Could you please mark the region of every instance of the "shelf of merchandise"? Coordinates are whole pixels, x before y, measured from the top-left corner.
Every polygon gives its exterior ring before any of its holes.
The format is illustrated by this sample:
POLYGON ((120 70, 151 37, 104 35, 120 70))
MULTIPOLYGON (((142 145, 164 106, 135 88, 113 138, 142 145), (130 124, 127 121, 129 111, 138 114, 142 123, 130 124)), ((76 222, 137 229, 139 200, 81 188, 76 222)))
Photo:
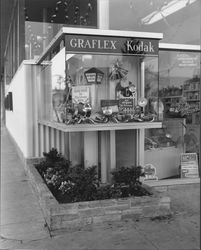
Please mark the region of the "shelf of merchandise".
POLYGON ((187 99, 187 102, 199 102, 201 100, 199 99, 187 99))
POLYGON ((184 96, 180 95, 178 96, 171 96, 161 97, 162 100, 164 100, 165 104, 170 104, 176 100, 177 101, 178 101, 184 96))
POLYGON ((50 121, 41 120, 40 119, 39 124, 65 132, 78 132, 97 131, 103 131, 122 130, 141 129, 157 128, 161 128, 162 126, 162 122, 139 122, 119 123, 113 123, 111 122, 103 124, 84 124, 68 125, 61 123, 50 121))
POLYGON ((183 90, 184 93, 189 92, 199 92, 199 90, 197 89, 193 89, 191 90, 183 90))

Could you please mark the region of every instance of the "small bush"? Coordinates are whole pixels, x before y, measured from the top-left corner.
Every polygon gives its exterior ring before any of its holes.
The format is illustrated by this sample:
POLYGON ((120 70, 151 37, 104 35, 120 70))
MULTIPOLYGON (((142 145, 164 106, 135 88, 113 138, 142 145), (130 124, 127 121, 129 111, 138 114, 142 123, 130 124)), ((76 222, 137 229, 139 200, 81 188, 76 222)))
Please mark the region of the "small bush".
POLYGON ((102 185, 98 177, 98 170, 96 166, 93 166, 86 169, 80 165, 72 166, 70 162, 63 157, 57 150, 53 148, 49 153, 44 153, 44 160, 40 163, 35 165, 37 169, 43 178, 50 190, 58 201, 62 203, 69 203, 73 202, 86 201, 116 198, 128 197, 132 195, 136 196, 149 195, 151 194, 141 186, 140 178, 143 174, 142 167, 139 166, 135 167, 134 166, 129 168, 122 167, 113 171, 112 173, 112 184, 102 185))
POLYGON ((111 173, 113 178, 113 183, 115 188, 120 190, 122 197, 134 196, 138 196, 149 195, 151 194, 145 189, 141 186, 140 177, 144 176, 143 168, 140 166, 134 166, 130 167, 122 167, 118 169, 116 169, 111 173))
POLYGON ((84 169, 82 166, 78 165, 79 166, 70 167, 68 173, 68 175, 66 179, 61 185, 59 188, 64 196, 72 202, 84 201, 88 200, 88 201, 97 199, 96 198, 96 196, 98 184, 97 171, 97 167, 95 166, 84 169))

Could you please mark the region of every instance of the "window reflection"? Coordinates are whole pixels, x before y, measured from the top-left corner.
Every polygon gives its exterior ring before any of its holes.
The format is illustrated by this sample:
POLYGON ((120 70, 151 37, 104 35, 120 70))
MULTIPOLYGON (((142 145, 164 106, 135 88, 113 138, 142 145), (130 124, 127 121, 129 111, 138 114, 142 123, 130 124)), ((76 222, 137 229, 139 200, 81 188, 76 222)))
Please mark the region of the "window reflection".
POLYGON ((158 32, 162 32, 164 36, 163 42, 173 43, 194 44, 200 44, 200 23, 201 5, 199 0, 131 0, 124 2, 121 0, 109 0, 109 7, 110 29, 127 30, 139 31, 158 32))
MULTIPOLYGON (((164 108, 163 115, 163 128, 159 129, 150 129, 145 131, 145 164, 151 163, 156 167, 159 179, 168 178, 175 176, 179 176, 180 157, 181 153, 197 153, 199 159, 199 151, 200 145, 199 141, 200 135, 200 53, 181 51, 159 51, 159 100, 161 100, 164 108)), ((149 91, 148 87, 145 91, 149 91)), ((151 81, 149 78, 147 81, 151 81)))
POLYGON ((47 47, 53 38, 58 32, 62 27, 70 27, 97 28, 97 0, 75 0, 77 1, 69 0, 50 0, 30 1, 26 0, 25 3, 24 13, 25 15, 25 53, 26 59, 32 59, 38 57, 47 47))

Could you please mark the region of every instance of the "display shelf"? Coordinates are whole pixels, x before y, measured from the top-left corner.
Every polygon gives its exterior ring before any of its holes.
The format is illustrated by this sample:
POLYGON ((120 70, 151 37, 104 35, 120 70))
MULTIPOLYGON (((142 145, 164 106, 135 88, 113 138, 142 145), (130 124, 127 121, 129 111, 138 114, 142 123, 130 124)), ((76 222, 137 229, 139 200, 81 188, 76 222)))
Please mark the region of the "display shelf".
POLYGON ((173 96, 169 96, 161 97, 162 99, 173 98, 181 98, 182 96, 181 95, 177 96, 171 95, 173 96))
POLYGON ((187 92, 199 92, 199 89, 193 89, 189 90, 184 90, 185 94, 187 92))
POLYGON ((162 122, 140 122, 120 123, 116 123, 96 124, 84 124, 68 125, 61 123, 50 121, 40 120, 39 123, 40 125, 44 125, 64 132, 77 132, 96 131, 102 131, 121 130, 141 129, 158 128, 162 128, 162 122))
POLYGON ((187 99, 187 102, 194 102, 198 101, 199 103, 200 99, 187 99))

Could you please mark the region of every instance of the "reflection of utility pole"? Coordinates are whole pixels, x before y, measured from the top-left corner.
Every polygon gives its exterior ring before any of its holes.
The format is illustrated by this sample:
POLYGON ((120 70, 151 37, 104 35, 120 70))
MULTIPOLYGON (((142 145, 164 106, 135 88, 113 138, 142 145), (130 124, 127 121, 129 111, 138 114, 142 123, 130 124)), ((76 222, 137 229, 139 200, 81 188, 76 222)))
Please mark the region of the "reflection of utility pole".
POLYGON ((187 126, 186 125, 186 120, 184 117, 183 121, 180 122, 182 126, 183 130, 182 135, 183 133, 182 140, 182 144, 183 152, 186 152, 186 147, 184 137, 186 133, 187 126))
POLYGON ((47 8, 43 8, 43 46, 42 44, 43 48, 42 48, 43 50, 44 51, 48 44, 47 30, 48 30, 47 15, 47 8))
POLYGON ((63 81, 64 81, 62 76, 58 76, 57 81, 57 82, 59 86, 59 90, 61 90, 61 85, 63 81))

